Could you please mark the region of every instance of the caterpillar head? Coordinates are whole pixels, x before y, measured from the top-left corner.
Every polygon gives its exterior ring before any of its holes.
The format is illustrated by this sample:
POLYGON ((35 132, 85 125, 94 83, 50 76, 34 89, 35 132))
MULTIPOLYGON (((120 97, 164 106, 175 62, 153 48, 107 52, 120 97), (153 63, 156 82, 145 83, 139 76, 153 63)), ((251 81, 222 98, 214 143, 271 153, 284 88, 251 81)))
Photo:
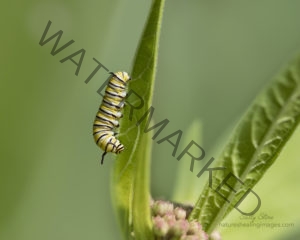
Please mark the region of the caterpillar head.
POLYGON ((127 72, 117 72, 115 73, 110 73, 112 74, 120 80, 124 82, 125 83, 127 83, 130 79, 131 81, 131 78, 127 72))

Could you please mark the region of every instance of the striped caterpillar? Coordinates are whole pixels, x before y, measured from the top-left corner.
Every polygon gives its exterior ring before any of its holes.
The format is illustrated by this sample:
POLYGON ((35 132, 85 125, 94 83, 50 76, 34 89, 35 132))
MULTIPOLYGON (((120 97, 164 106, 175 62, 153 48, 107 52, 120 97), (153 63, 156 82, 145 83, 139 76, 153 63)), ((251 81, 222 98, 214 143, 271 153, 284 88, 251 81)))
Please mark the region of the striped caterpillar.
POLYGON ((122 117, 121 111, 125 105, 126 89, 127 82, 131 79, 127 72, 119 72, 113 73, 111 72, 112 75, 106 88, 104 97, 97 113, 95 119, 93 126, 93 133, 94 139, 96 143, 104 152, 102 156, 101 163, 102 165, 104 160, 104 156, 109 152, 119 154, 124 150, 124 146, 120 142, 115 136, 118 135, 113 130, 119 126, 118 119, 122 117))

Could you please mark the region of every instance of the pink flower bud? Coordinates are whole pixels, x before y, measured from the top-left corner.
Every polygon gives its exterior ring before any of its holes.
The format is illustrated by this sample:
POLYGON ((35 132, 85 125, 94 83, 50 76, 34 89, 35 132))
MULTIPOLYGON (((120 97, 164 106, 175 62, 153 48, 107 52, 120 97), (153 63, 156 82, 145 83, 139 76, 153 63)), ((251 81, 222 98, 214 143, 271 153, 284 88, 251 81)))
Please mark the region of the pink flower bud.
POLYGON ((190 221, 188 232, 188 234, 193 235, 199 233, 202 229, 201 224, 196 221, 192 221, 191 223, 190 221))
POLYGON ((167 213, 172 213, 173 209, 173 204, 171 203, 159 200, 155 202, 152 209, 153 211, 154 216, 159 215, 159 216, 163 216, 167 213))
POLYGON ((153 229, 154 233, 158 236, 164 236, 168 233, 169 227, 167 223, 162 217, 158 216, 157 216, 153 218, 153 229))
POLYGON ((186 217, 186 211, 183 209, 179 207, 176 207, 174 210, 174 212, 176 219, 185 219, 186 217))
POLYGON ((178 222, 177 220, 173 226, 172 226, 170 231, 172 231, 170 232, 174 234, 173 235, 178 237, 184 234, 188 231, 189 227, 189 224, 187 220, 178 220, 178 222))

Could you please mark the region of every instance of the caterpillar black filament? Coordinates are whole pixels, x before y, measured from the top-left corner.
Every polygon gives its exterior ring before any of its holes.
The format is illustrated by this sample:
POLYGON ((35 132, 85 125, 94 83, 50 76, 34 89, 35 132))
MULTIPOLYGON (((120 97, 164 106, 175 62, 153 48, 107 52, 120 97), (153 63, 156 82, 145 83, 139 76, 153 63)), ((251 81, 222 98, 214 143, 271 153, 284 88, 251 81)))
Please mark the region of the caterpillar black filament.
POLYGON ((124 146, 120 142, 115 136, 117 134, 113 130, 119 126, 118 119, 122 117, 121 111, 125 104, 124 100, 126 96, 126 88, 127 82, 131 79, 127 72, 117 72, 115 73, 111 73, 112 75, 106 88, 104 97, 97 113, 96 116, 93 127, 93 133, 94 139, 96 143, 104 152, 101 160, 101 164, 103 164, 104 158, 107 152, 110 152, 118 154, 124 150, 124 146))

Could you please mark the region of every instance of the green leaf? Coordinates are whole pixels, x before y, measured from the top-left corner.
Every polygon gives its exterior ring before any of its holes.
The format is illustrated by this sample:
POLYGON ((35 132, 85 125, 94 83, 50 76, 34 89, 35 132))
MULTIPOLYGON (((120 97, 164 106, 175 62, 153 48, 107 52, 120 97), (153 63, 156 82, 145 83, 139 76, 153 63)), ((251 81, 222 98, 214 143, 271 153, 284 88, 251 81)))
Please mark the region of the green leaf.
POLYGON ((138 127, 136 124, 151 106, 157 62, 158 45, 164 0, 154 0, 136 54, 131 74, 132 80, 129 86, 128 92, 133 91, 135 92, 128 97, 128 103, 124 110, 124 117, 120 124, 120 131, 119 138, 126 148, 117 158, 113 172, 112 187, 112 197, 124 238, 128 240, 130 236, 134 235, 135 239, 153 239, 152 227, 150 211, 150 194, 149 187, 151 141, 149 135, 144 133, 147 120, 143 120, 138 127), (142 106, 141 108, 132 110, 131 105, 136 106, 142 106))
MULTIPOLYGON (((190 216, 190 219, 197 219, 204 227, 207 232, 212 232, 220 221, 232 210, 234 206, 248 189, 253 187, 262 177, 267 170, 274 162, 296 128, 300 119, 300 58, 297 58, 279 75, 274 80, 255 100, 238 125, 216 164, 219 167, 227 167, 226 171, 214 171, 212 179, 212 189, 207 185, 200 196, 193 211, 190 216), (221 187, 220 194, 215 191, 230 171, 245 184, 241 184, 232 176, 228 184, 236 190, 236 194, 225 185, 221 187), (231 202, 226 202, 220 195, 221 194, 231 202)), ((248 211, 249 212, 255 208, 255 207, 248 211)))
MULTIPOLYGON (((190 170, 191 161, 187 161, 189 157, 186 159, 181 159, 178 164, 178 172, 176 177, 176 181, 173 195, 172 199, 176 202, 183 203, 188 203, 193 204, 199 193, 199 182, 202 181, 195 177, 195 176, 190 170)), ((185 135, 183 142, 183 146, 187 146, 190 143, 191 139, 200 144, 202 143, 202 134, 203 130, 201 121, 197 119, 193 121, 185 135)), ((198 162, 203 166, 202 162, 198 162)))

